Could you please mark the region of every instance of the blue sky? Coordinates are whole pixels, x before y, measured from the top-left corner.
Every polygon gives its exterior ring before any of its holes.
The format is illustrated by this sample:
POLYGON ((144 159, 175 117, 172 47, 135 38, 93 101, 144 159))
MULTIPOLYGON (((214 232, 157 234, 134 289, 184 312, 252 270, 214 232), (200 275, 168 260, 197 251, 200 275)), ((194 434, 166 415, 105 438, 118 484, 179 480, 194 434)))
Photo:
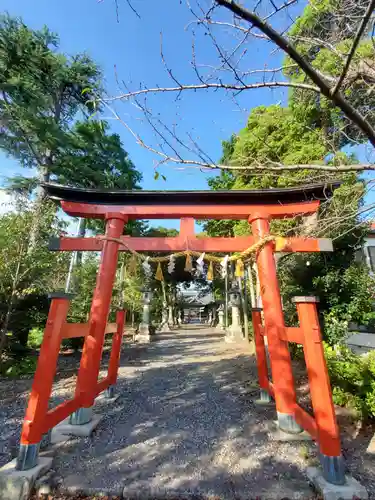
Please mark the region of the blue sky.
MULTIPOLYGON (((187 83, 195 80, 191 66, 192 32, 185 29, 192 17, 185 4, 176 0, 150 1, 135 0, 134 4, 141 16, 141 21, 126 6, 125 0, 119 0, 119 24, 116 20, 115 3, 111 0, 66 0, 62 2, 52 2, 48 0, 2 0, 2 10, 22 17, 25 23, 36 30, 45 24, 60 35, 61 51, 70 54, 87 51, 103 69, 104 82, 109 94, 117 95, 119 91, 115 78, 115 65, 119 80, 131 81, 134 88, 143 82, 150 86, 157 84, 171 84, 160 57, 160 32, 163 37, 163 47, 168 64, 174 69, 178 78, 187 83)), ((177 103, 172 96, 160 96, 153 98, 152 109, 162 112, 166 120, 177 123, 184 132, 191 132, 213 159, 218 160, 221 152, 221 141, 244 126, 249 110, 255 106, 279 101, 284 98, 282 92, 250 91, 240 99, 245 111, 237 110, 234 103, 218 92, 191 93, 177 103)), ((143 189, 177 189, 192 190, 207 188, 207 174, 195 169, 176 170, 173 166, 166 165, 159 169, 167 176, 167 181, 154 181, 155 156, 139 146, 121 124, 111 121, 113 130, 121 134, 124 145, 138 169, 143 173, 143 189)), ((117 110, 149 141, 154 139, 149 128, 140 123, 136 108, 130 104, 120 105, 117 110)), ((214 50, 203 34, 198 34, 199 61, 208 64, 214 60, 214 50)), ((0 178, 20 171, 27 175, 24 169, 20 169, 15 161, 6 158, 1 154, 0 178)), ((254 45, 254 67, 260 67, 266 62, 269 49, 254 45)))
MULTIPOLYGON (((127 6, 125 0, 119 0, 119 23, 116 19, 115 1, 109 0, 65 0, 61 3, 48 0, 1 0, 2 10, 21 17, 33 29, 41 28, 44 24, 59 34, 61 42, 60 51, 70 54, 87 51, 103 69, 104 83, 110 95, 118 95, 120 91, 115 76, 115 66, 119 82, 124 80, 134 89, 142 82, 148 86, 172 84, 160 58, 160 33, 162 33, 165 59, 179 80, 188 83, 196 80, 191 64, 192 44, 192 27, 186 28, 192 18, 185 1, 171 0, 132 0, 142 19, 134 15, 127 6)), ((251 90, 241 94, 238 107, 221 92, 187 92, 177 103, 174 96, 162 94, 149 98, 148 104, 155 114, 160 113, 168 123, 175 123, 182 136, 187 133, 191 133, 215 162, 221 155, 221 141, 242 128, 251 109, 256 106, 285 101, 285 92, 278 90, 251 90)), ((157 158, 153 154, 139 146, 120 123, 111 120, 113 130, 120 134, 125 147, 136 166, 143 174, 142 188, 147 189, 175 189, 194 190, 207 188, 207 174, 195 169, 177 170, 174 165, 163 165, 159 170, 167 177, 167 181, 153 179, 157 158)), ((246 60, 249 69, 261 68, 265 63, 270 67, 279 66, 283 56, 278 52, 271 53, 272 47, 262 42, 254 42, 246 60)), ((138 110, 132 103, 119 104, 115 107, 122 117, 148 142, 155 141, 153 133, 142 121, 138 110)), ((216 52, 204 33, 199 28, 196 32, 196 46, 198 63, 213 64, 217 61, 216 52)), ((0 178, 18 172, 27 173, 13 160, 7 159, 0 153, 0 178)), ((235 42, 223 30, 218 36, 227 45, 235 42)), ((175 227, 175 222, 162 224, 175 227)))

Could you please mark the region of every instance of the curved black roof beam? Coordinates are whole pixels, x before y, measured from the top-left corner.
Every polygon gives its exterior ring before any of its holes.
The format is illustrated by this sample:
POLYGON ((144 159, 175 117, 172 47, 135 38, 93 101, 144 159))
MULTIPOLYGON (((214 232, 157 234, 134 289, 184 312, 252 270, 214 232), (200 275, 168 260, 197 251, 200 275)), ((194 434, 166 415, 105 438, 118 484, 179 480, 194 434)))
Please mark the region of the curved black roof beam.
POLYGON ((49 198, 58 201, 65 201, 103 205, 162 205, 166 206, 183 205, 242 205, 247 204, 252 205, 283 204, 305 202, 316 200, 325 200, 330 198, 336 188, 340 186, 341 181, 334 181, 329 183, 308 185, 290 188, 249 190, 207 191, 156 191, 134 190, 94 189, 72 187, 50 183, 41 183, 42 187, 49 198))

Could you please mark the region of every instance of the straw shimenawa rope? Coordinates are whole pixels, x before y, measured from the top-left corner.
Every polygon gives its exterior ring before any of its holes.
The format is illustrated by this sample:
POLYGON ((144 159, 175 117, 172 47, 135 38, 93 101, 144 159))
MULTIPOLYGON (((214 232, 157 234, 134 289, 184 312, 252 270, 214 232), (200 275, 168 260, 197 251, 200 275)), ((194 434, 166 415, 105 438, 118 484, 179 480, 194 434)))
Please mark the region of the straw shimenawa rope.
MULTIPOLYGON (((272 235, 269 235, 258 241, 242 252, 234 254, 228 258, 228 261, 235 261, 240 260, 245 261, 249 259, 251 254, 255 253, 262 249, 268 242, 276 241, 276 247, 280 247, 279 250, 284 245, 285 239, 281 237, 277 237, 272 235)), ((171 254, 167 256, 157 257, 149 257, 148 262, 160 263, 169 261, 171 256, 175 258, 183 256, 200 256, 201 252, 190 250, 186 250, 171 254)), ((141 260, 146 260, 147 256, 144 255, 130 248, 122 239, 103 235, 100 235, 95 238, 101 241, 113 241, 123 246, 141 260)), ((221 262, 224 258, 209 254, 205 254, 204 259, 210 262, 221 262)))

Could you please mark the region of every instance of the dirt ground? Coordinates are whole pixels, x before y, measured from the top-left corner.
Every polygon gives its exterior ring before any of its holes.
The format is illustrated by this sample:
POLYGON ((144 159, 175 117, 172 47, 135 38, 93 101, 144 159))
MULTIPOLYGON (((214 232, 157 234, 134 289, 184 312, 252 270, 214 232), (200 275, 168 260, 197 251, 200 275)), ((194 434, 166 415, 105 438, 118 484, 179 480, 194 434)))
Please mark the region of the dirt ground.
MULTIPOLYGON (((220 332, 190 328, 157 337, 156 341, 146 346, 134 345, 128 339, 123 347, 118 385, 119 399, 112 405, 102 402, 94 409, 105 416, 92 438, 70 440, 60 448, 54 462, 54 472, 58 489, 50 498, 62 499, 69 494, 80 498, 81 491, 91 498, 106 495, 130 498, 281 498, 317 498, 305 478, 305 467, 317 463, 316 446, 311 442, 282 443, 272 440, 272 423, 275 418, 275 408, 256 407, 253 401, 257 394, 255 359, 247 347, 226 344, 220 332)), ((350 473, 367 488, 370 498, 375 499, 375 463, 364 453, 375 430, 373 425, 359 425, 347 411, 337 409, 343 444, 343 451, 350 473)), ((26 378, 19 380, 0 380, 0 460, 2 465, 16 455, 21 424, 31 380, 26 378)), ((76 368, 80 357, 76 355, 61 355, 50 407, 70 397, 74 392, 76 368)), ((309 406, 308 388, 302 366, 298 364, 295 368, 299 399, 304 406, 309 406)), ((103 354, 103 368, 108 360, 108 351, 103 354)))

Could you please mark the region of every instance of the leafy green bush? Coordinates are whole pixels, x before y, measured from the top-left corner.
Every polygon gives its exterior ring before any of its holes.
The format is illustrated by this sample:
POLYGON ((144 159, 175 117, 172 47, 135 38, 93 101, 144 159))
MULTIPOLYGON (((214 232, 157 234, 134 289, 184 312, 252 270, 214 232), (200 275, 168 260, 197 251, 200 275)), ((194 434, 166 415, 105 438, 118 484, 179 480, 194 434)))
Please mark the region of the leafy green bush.
POLYGON ((16 378, 21 375, 28 374, 33 374, 35 371, 37 363, 37 357, 26 357, 19 360, 14 360, 12 364, 6 369, 5 374, 8 377, 12 378, 16 378))
POLYGON ((337 312, 336 308, 332 308, 331 310, 324 313, 324 339, 332 346, 333 346, 344 340, 349 334, 348 329, 349 322, 347 319, 343 319, 343 315, 337 312))
POLYGON ((39 348, 41 345, 43 340, 44 330, 40 328, 35 327, 30 330, 30 331, 28 335, 28 346, 31 348, 39 348))
POLYGON ((322 326, 323 339, 332 346, 342 342, 348 334, 348 326, 350 322, 360 325, 371 325, 375 322, 374 300, 375 280, 369 273, 368 268, 353 261, 349 264, 343 256, 344 252, 339 249, 327 257, 320 254, 309 256, 309 266, 306 265, 305 258, 297 255, 283 260, 279 270, 280 285, 282 290, 286 321, 288 325, 296 325, 298 321, 295 305, 291 302, 290 298, 296 295, 311 295, 318 296, 320 300, 318 307, 322 326))
POLYGON ((360 417, 364 418, 368 417, 375 418, 375 352, 372 352, 367 355, 363 356, 356 355, 346 347, 342 346, 338 346, 332 347, 326 344, 324 346, 328 369, 330 376, 333 389, 333 400, 336 405, 349 407, 355 409, 360 417))

